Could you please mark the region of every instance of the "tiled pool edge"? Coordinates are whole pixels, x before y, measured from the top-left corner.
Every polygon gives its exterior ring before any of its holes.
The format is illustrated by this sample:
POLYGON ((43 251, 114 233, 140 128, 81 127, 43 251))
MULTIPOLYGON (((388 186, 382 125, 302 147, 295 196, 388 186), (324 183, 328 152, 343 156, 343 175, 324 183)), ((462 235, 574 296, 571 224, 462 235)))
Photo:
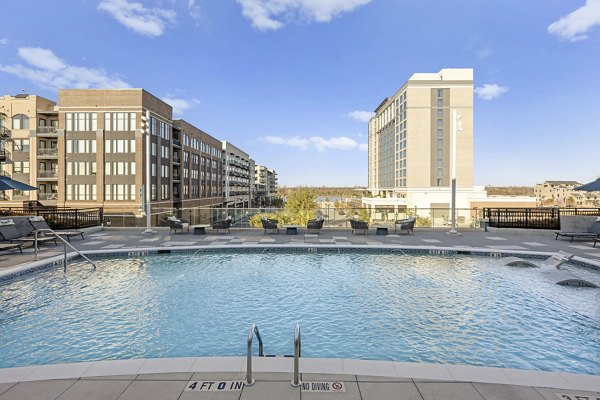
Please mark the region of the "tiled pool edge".
MULTIPOLYGON (((451 382, 489 383, 573 390, 600 391, 600 376, 558 372, 549 372, 456 365, 428 364, 387 361, 378 361, 346 359, 301 358, 300 372, 304 374, 313 374, 370 376, 451 382)), ((188 358, 142 359, 89 362, 9 368, 0 368, 0 383, 9 383, 61 379, 75 379, 91 377, 108 377, 122 375, 193 372, 206 373, 230 373, 240 378, 245 374, 245 357, 192 357, 188 358)), ((253 357, 253 371, 257 373, 268 372, 291 373, 293 360, 289 358, 267 358, 253 357)))
MULTIPOLYGON (((384 244, 380 245, 352 245, 308 244, 304 243, 290 244, 270 244, 243 245, 237 246, 233 245, 177 246, 155 247, 134 247, 104 250, 89 250, 81 251, 83 255, 100 257, 115 255, 135 257, 151 254, 206 253, 223 251, 252 253, 261 252, 296 252, 300 251, 315 252, 335 252, 346 251, 362 253, 400 253, 430 255, 450 255, 454 254, 463 255, 485 256, 497 258, 508 256, 518 256, 526 258, 543 259, 551 256, 554 252, 525 251, 521 250, 505 250, 471 247, 462 247, 458 249, 454 247, 419 246, 408 246, 384 244)), ((52 267, 62 266, 63 254, 45 259, 19 265, 4 271, 0 271, 0 284, 9 281, 26 274, 52 267)), ((574 257, 569 263, 600 269, 600 261, 593 260, 581 257, 574 257)), ((81 257, 76 252, 69 252, 67 257, 70 261, 81 257)))

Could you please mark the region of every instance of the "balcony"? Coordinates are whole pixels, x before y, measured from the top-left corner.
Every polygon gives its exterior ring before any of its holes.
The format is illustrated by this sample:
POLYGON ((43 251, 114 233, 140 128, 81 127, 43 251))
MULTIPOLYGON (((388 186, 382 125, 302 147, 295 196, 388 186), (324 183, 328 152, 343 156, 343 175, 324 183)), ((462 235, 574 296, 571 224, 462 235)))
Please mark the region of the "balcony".
POLYGON ((37 157, 53 158, 57 158, 58 154, 58 149, 56 148, 39 148, 37 151, 37 157))
POLYGON ((49 126, 40 126, 42 127, 37 127, 36 132, 36 136, 41 137, 57 137, 58 135, 57 131, 57 127, 49 126))
POLYGON ((38 192, 38 200, 57 200, 57 193, 45 192, 38 192))
POLYGON ((38 171, 38 174, 37 179, 57 179, 58 177, 58 172, 56 171, 48 171, 42 170, 44 171, 38 171))

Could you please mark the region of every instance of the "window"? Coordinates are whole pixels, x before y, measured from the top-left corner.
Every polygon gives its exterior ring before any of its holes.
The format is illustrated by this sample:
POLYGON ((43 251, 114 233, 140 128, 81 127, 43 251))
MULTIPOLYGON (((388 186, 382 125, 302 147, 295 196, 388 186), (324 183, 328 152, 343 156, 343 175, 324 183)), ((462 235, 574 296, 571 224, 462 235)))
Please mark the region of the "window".
POLYGON ((439 98, 443 97, 443 89, 438 89, 437 92, 437 97, 439 98))
POLYGON ((443 146, 443 141, 442 139, 438 139, 437 142, 437 144, 438 148, 442 148, 443 146))
POLYGON ((439 187, 443 186, 443 178, 438 178, 437 181, 437 186, 439 187))
POLYGON ((65 186, 67 187, 66 196, 66 200, 87 201, 95 201, 97 193, 96 187, 97 188, 96 184, 69 184, 65 186))
POLYGON ((443 167, 443 159, 437 159, 437 166, 439 167, 443 167))
POLYGON ((443 118, 443 111, 442 109, 438 109, 437 112, 437 116, 441 118, 442 116, 443 118))
POLYGON ((38 122, 38 126, 41 127, 45 127, 46 125, 46 121, 45 119, 39 118, 38 122))
POLYGON ((107 131, 132 131, 136 129, 136 113, 118 112, 114 112, 112 113, 105 113, 105 124, 104 129, 107 131))
POLYGON ((12 117, 12 129, 29 129, 29 117, 26 115, 22 114, 18 114, 12 117))
POLYGON ((14 139, 13 144, 13 151, 16 151, 29 152, 29 139, 14 139))
POLYGON ((66 140, 66 153, 96 153, 96 140, 66 140))
POLYGON ((67 175, 88 176, 92 174, 96 174, 96 162, 67 162, 66 167, 67 171, 67 175))
POLYGON ((437 106, 438 108, 442 108, 443 106, 443 101, 442 99, 438 99, 437 102, 437 106))
POLYGON ((66 131, 95 131, 97 128, 97 113, 85 113, 66 113, 66 131))
POLYGON ((105 140, 105 153, 126 153, 135 152, 135 140, 117 139, 119 140, 105 140))
POLYGON ((442 149, 438 149, 437 152, 437 157, 443 157, 443 151, 442 149))
POLYGON ((29 161, 15 161, 13 165, 13 173, 24 173, 28 174, 29 172, 29 161))
POLYGON ((442 168, 438 168, 437 171, 437 177, 443 177, 443 170, 442 168))
POLYGON ((443 129, 437 129, 437 136, 438 138, 442 138, 443 136, 443 129))

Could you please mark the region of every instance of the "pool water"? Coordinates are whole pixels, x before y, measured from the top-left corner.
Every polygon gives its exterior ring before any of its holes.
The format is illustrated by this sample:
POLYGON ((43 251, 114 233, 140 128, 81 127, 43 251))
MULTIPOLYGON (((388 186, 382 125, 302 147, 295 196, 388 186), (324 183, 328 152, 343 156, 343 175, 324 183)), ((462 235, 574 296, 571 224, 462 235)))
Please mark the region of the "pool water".
MULTIPOLYGON (((485 257, 347 253, 266 253, 185 253, 148 256, 142 259, 100 259, 94 272, 86 263, 73 263, 65 275, 60 267, 27 275, 0 286, 0 367, 96 360, 164 357, 245 355, 247 334, 251 323, 258 324, 267 354, 293 354, 294 325, 300 322, 302 329, 302 355, 306 357, 350 358, 458 364, 600 374, 600 289, 559 286, 546 281, 536 268, 502 267, 497 259, 485 257)), ((600 285, 600 271, 568 265, 570 270, 600 285)))

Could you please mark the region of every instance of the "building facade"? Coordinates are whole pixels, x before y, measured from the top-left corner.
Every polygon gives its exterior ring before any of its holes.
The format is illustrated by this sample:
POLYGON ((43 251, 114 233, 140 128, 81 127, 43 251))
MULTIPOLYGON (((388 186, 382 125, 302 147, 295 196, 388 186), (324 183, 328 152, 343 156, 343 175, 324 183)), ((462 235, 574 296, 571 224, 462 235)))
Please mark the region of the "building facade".
POLYGON ((452 130, 457 124, 456 145, 456 159, 457 207, 469 208, 471 198, 486 196, 483 187, 473 187, 473 69, 443 69, 437 73, 416 73, 392 96, 384 99, 376 108, 368 126, 368 188, 374 197, 363 199, 364 206, 375 208, 392 208, 396 210, 415 207, 424 208, 449 208, 452 177, 452 130), (459 117, 454 121, 453 112, 459 117))
POLYGON ((576 207, 600 207, 600 194, 595 192, 578 191, 574 189, 582 184, 576 181, 547 181, 537 184, 534 188, 534 192, 538 206, 576 207))
POLYGON ((276 197, 278 187, 277 174, 275 170, 269 169, 265 166, 257 165, 255 167, 255 176, 254 174, 256 192, 255 205, 259 207, 263 205, 268 204, 276 197))
POLYGON ((58 151, 58 112, 56 103, 40 96, 25 94, 21 94, 14 96, 0 96, 0 112, 5 116, 4 125, 1 129, 3 134, 2 163, 2 174, 35 187, 39 187, 39 191, 26 192, 16 190, 0 192, 2 202, 17 207, 23 206, 23 202, 42 200, 56 203, 58 196, 58 165, 60 157, 58 151))
POLYGON ((255 190, 254 185, 254 175, 255 163, 248 154, 243 151, 229 142, 223 140, 222 145, 224 169, 223 178, 223 200, 225 207, 232 208, 248 208, 253 206, 252 201, 254 197, 255 190))
POLYGON ((6 162, 2 163, 2 172, 12 178, 38 187, 39 191, 28 192, 6 191, 3 200, 4 206, 23 206, 23 201, 38 200, 45 205, 77 208, 103 207, 106 215, 117 214, 129 216, 134 219, 144 215, 146 190, 150 193, 152 214, 166 210, 201 207, 223 207, 223 153, 220 141, 183 120, 173 120, 171 106, 142 89, 77 89, 73 90, 59 90, 58 104, 39 96, 25 95, 0 97, 0 112, 6 114, 5 129, 7 138, 4 142, 6 162), (150 184, 146 189, 146 174, 149 174, 150 184))

